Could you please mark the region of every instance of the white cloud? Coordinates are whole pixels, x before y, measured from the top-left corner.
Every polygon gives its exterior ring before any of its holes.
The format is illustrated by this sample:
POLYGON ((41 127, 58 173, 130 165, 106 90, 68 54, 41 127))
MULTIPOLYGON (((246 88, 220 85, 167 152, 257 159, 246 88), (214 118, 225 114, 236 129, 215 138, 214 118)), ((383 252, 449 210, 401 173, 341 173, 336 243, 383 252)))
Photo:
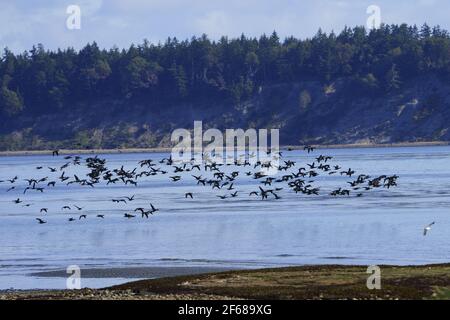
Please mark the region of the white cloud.
POLYGON ((317 0, 313 1, 293 0, 134 0, 46 0, 35 1, 17 0, 13 2, 7 0, 0 0, 0 48, 6 46, 15 51, 22 51, 39 42, 52 49, 69 46, 80 48, 88 42, 96 41, 100 46, 110 47, 115 44, 120 47, 127 47, 132 43, 139 43, 145 38, 155 42, 163 41, 171 35, 183 40, 204 33, 216 39, 223 35, 234 37, 244 33, 251 36, 256 36, 276 30, 281 37, 293 35, 299 37, 309 37, 314 35, 319 27, 328 32, 332 30, 338 32, 345 26, 365 25, 367 5, 376 4, 381 7, 382 21, 388 23, 400 23, 404 22, 421 24, 426 21, 431 25, 439 24, 447 30, 450 26, 446 13, 450 10, 450 2, 441 0, 400 0, 396 1, 384 0, 317 0), (66 7, 71 4, 79 4, 82 12, 82 30, 67 30, 64 25, 67 18, 66 7))

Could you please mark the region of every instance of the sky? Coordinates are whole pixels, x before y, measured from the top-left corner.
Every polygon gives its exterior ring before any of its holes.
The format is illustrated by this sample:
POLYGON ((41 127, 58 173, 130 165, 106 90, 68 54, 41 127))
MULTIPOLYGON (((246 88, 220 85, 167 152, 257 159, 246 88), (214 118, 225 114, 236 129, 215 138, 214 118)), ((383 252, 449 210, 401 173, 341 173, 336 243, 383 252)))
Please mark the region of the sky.
POLYGON ((376 4, 380 9, 381 23, 404 23, 422 25, 425 21, 430 25, 439 25, 445 29, 450 29, 450 1, 446 0, 266 0, 101 0, 0 0, 0 49, 7 47, 17 53, 30 49, 33 45, 41 43, 48 49, 73 47, 79 49, 89 42, 96 41, 101 48, 110 48, 114 46, 122 48, 141 43, 145 39, 153 43, 163 42, 170 36, 182 40, 205 33, 212 39, 218 39, 222 36, 236 37, 242 34, 258 37, 263 34, 269 34, 276 30, 280 37, 294 36, 300 38, 312 37, 320 27, 325 32, 333 31, 338 32, 345 26, 365 25, 368 18, 367 7, 376 4), (75 4, 80 10, 79 20, 73 19, 72 11, 67 14, 67 8, 75 4), (75 24, 80 20, 80 28, 75 24))

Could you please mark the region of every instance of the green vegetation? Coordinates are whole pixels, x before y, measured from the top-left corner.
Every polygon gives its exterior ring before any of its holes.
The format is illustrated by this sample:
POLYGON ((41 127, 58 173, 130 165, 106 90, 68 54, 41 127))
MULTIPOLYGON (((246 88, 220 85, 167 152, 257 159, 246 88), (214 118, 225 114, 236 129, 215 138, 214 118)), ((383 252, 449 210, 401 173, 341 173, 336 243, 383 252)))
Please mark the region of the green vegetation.
POLYGON ((13 291, 0 295, 0 299, 128 299, 221 299, 225 298, 254 299, 382 299, 390 300, 403 299, 450 299, 450 264, 441 264, 439 265, 407 266, 379 266, 381 270, 381 288, 369 290, 366 285, 368 276, 367 266, 337 265, 323 265, 232 271, 144 280, 117 285, 106 289, 94 290, 89 289, 75 290, 13 291))
POLYGON ((113 290, 131 290, 142 295, 155 294, 188 294, 197 295, 201 294, 225 296, 249 299, 448 299, 450 295, 450 265, 442 265, 410 266, 381 266, 381 289, 368 290, 366 283, 369 274, 366 273, 367 266, 355 266, 333 265, 291 267, 268 269, 234 271, 202 275, 186 276, 136 281, 112 287, 113 290))
MULTIPOLYGON (((450 35, 438 27, 431 28, 425 24, 421 27, 403 25, 382 25, 379 29, 368 32, 362 27, 346 28, 339 34, 318 31, 314 37, 302 40, 291 37, 280 40, 276 32, 256 38, 242 36, 235 39, 222 38, 213 42, 205 35, 182 41, 170 37, 164 44, 152 44, 147 42, 124 49, 100 49, 96 43, 89 44, 79 51, 70 48, 53 51, 46 50, 40 44, 21 54, 15 54, 5 48, 0 64, 0 149, 35 148, 57 146, 74 147, 74 143, 84 147, 151 146, 166 138, 170 127, 150 129, 152 138, 148 141, 140 124, 135 134, 130 134, 117 118, 102 126, 95 123, 79 126, 75 121, 118 115, 125 113, 139 115, 152 115, 154 121, 162 120, 161 116, 170 108, 172 113, 190 106, 200 106, 206 112, 215 110, 224 114, 235 107, 246 108, 248 103, 259 104, 254 100, 264 92, 265 88, 314 80, 325 87, 345 77, 347 87, 354 97, 395 94, 411 79, 427 74, 446 78, 450 72, 450 35), (50 121, 57 118, 68 123, 57 128, 36 129, 36 119, 45 119, 40 125, 51 127, 50 121), (103 131, 96 137, 90 136, 93 130, 103 131), (42 140, 32 145, 29 141, 42 140), (229 110, 219 109, 219 104, 229 110)), ((293 98, 298 112, 314 112, 317 92, 307 87, 298 89, 293 98)), ((282 98, 271 99, 267 105, 271 108, 267 114, 271 116, 286 102, 288 92, 282 91, 282 98)), ((273 125, 264 118, 261 112, 254 112, 252 123, 273 125)), ((318 135, 309 128, 307 132, 296 133, 294 144, 303 138, 318 135)), ((421 119, 428 112, 421 112, 415 117, 421 119)), ((219 127, 225 124, 222 120, 215 120, 219 127)), ((330 119, 336 119, 336 115, 330 115, 330 119)), ((436 103, 433 97, 431 105, 436 103)))

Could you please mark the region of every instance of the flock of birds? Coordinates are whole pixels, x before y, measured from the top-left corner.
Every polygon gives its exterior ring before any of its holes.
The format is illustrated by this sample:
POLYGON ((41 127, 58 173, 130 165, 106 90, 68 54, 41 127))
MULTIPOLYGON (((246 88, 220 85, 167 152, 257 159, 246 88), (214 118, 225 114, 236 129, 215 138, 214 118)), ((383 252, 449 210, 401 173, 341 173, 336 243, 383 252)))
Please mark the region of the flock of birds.
MULTIPOLYGON (((312 155, 313 161, 300 168, 295 161, 283 159, 283 152, 289 152, 294 150, 289 148, 284 151, 273 152, 267 151, 270 160, 264 161, 257 161, 252 158, 257 156, 253 153, 247 153, 243 156, 228 163, 219 163, 212 160, 207 155, 203 155, 203 161, 200 165, 193 157, 190 162, 180 163, 174 160, 171 156, 160 160, 147 159, 139 161, 137 166, 130 170, 125 169, 123 165, 119 168, 109 169, 107 165, 107 160, 98 156, 83 158, 77 155, 60 156, 58 150, 53 151, 53 157, 62 157, 65 161, 58 167, 49 167, 39 166, 35 168, 37 172, 46 172, 44 177, 36 177, 21 179, 17 176, 10 179, 0 180, 0 184, 7 184, 6 192, 19 192, 19 196, 12 201, 17 205, 29 207, 34 205, 21 199, 31 192, 43 193, 59 185, 68 186, 74 184, 88 188, 92 188, 101 183, 108 185, 122 184, 137 187, 141 179, 164 174, 171 182, 176 183, 183 179, 193 179, 194 184, 222 193, 216 195, 220 200, 245 196, 244 191, 238 189, 240 175, 255 180, 256 189, 250 192, 246 196, 265 201, 282 199, 281 192, 286 189, 292 193, 313 196, 319 195, 322 189, 314 184, 317 176, 324 175, 338 175, 348 178, 347 187, 340 187, 328 193, 333 197, 360 197, 370 190, 381 188, 389 188, 397 186, 398 175, 383 175, 372 177, 366 174, 358 174, 351 168, 344 168, 332 162, 334 157, 326 155, 312 155), (80 177, 76 174, 68 174, 69 167, 84 166, 87 170, 87 175, 80 177), (264 169, 275 168, 277 175, 268 175, 264 169)), ((127 219, 135 218, 140 215, 144 219, 160 211, 154 204, 150 203, 145 207, 137 207, 124 213, 123 217, 127 219)), ((89 218, 84 207, 71 204, 67 204, 61 207, 62 212, 77 212, 76 217, 73 213, 67 220, 71 222, 89 218)), ((135 200, 135 195, 111 199, 112 204, 129 204, 135 200)), ((44 207, 36 210, 41 216, 34 219, 40 224, 48 223, 45 216, 50 209, 44 207)), ((185 192, 184 199, 195 199, 196 192, 185 192)), ((304 151, 311 155, 315 152, 315 148, 311 146, 305 146, 304 151)), ((96 218, 104 219, 105 215, 97 213, 96 218)), ((429 229, 431 225, 425 229, 424 236, 429 229)))

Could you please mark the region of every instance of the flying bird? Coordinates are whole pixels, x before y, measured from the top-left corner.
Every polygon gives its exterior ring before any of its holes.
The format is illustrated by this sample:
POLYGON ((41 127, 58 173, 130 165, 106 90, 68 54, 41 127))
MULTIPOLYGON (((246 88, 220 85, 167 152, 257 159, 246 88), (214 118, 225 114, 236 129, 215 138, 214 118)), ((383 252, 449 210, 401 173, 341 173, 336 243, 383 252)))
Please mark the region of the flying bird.
POLYGON ((425 227, 423 231, 423 236, 427 236, 426 235, 431 229, 431 228, 435 223, 434 221, 426 226, 425 227))

